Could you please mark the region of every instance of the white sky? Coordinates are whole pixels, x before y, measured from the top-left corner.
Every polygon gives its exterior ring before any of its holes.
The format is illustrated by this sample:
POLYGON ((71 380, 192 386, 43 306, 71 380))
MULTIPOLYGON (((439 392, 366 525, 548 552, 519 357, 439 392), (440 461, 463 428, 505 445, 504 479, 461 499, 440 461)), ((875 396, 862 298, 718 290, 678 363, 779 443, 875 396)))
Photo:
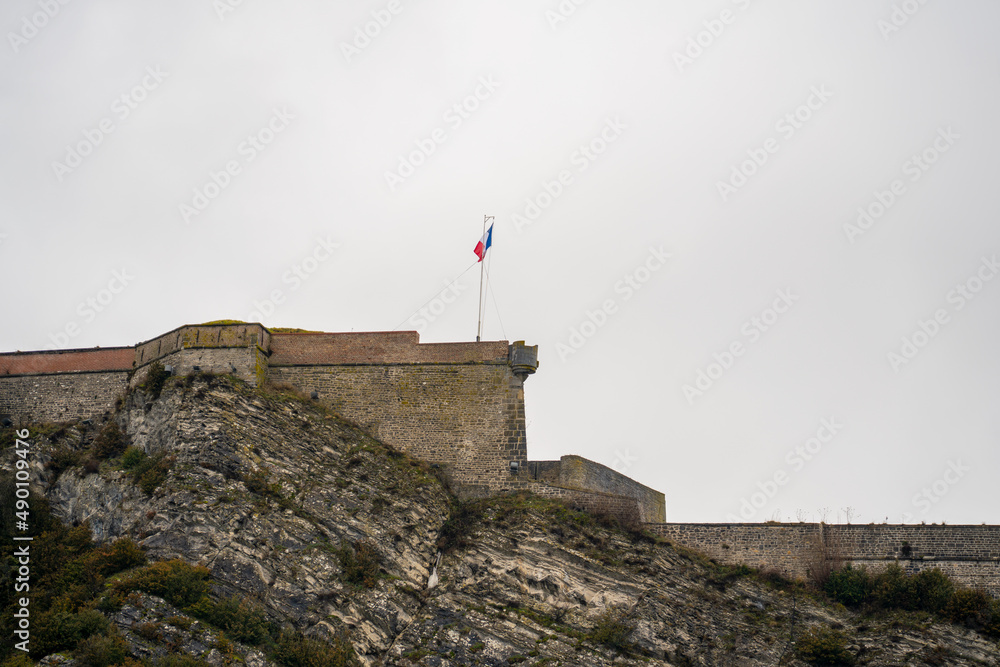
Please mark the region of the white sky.
POLYGON ((665 493, 671 521, 723 521, 740 513, 750 520, 843 519, 850 506, 854 522, 1000 523, 1000 428, 999 283, 990 264, 1000 253, 996 178, 1000 169, 1000 6, 993 2, 933 3, 874 1, 684 3, 376 1, 346 3, 246 0, 156 3, 7 0, 0 13, 0 269, 5 305, 0 350, 131 345, 186 323, 231 318, 330 331, 420 329, 422 342, 473 340, 479 271, 472 253, 486 214, 495 216, 491 283, 503 326, 490 299, 484 337, 539 344, 540 369, 526 384, 530 458, 576 453, 614 467, 665 493), (458 282, 425 323, 410 316, 460 274, 458 282), (834 432, 808 460, 796 456, 826 419, 834 432), (890 206, 865 229, 850 230, 861 206, 879 214, 879 197, 890 206), (725 369, 710 364, 735 342, 742 353, 725 369), (716 377, 696 396, 699 370, 716 377), (585 325, 610 299, 611 313, 585 325), (649 249, 671 255, 662 266, 649 249))

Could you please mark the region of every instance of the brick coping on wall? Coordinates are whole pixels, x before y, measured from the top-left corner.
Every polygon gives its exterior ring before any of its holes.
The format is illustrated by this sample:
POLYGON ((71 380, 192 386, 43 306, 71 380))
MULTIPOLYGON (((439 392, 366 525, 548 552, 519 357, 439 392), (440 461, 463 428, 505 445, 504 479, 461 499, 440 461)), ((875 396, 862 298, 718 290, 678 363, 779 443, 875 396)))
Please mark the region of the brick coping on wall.
POLYGON ((135 347, 97 348, 78 348, 59 350, 21 351, 0 353, 0 377, 92 372, 132 371, 135 347))

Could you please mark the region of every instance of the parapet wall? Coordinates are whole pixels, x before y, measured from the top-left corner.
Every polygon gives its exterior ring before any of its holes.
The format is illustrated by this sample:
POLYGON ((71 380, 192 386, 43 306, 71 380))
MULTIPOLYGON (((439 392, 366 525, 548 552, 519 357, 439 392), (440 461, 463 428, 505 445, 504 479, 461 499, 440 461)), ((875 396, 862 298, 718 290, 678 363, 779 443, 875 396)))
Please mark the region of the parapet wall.
POLYGON ((260 324, 241 324, 237 325, 185 325, 134 347, 134 365, 136 372, 132 380, 132 387, 145 379, 145 370, 153 360, 172 367, 175 375, 185 375, 194 372, 196 367, 199 371, 220 374, 233 374, 254 386, 262 385, 267 379, 267 362, 271 341, 271 333, 260 324))
POLYGON ((650 530, 674 542, 701 551, 723 563, 776 569, 788 577, 807 578, 810 566, 819 562, 850 563, 878 569, 896 561, 910 573, 936 567, 964 585, 985 590, 995 596, 1000 596, 1000 525, 899 525, 877 524, 862 525, 790 524, 691 524, 663 523, 648 525, 650 530))
POLYGON ((398 332, 322 333, 271 333, 270 347, 271 351, 270 366, 424 364, 441 363, 458 364, 482 362, 508 363, 509 347, 506 341, 456 343, 419 343, 419 334, 414 331, 398 332))
POLYGON ((642 484, 606 466, 575 455, 565 455, 558 461, 541 461, 528 463, 528 472, 533 479, 552 485, 568 489, 583 490, 635 499, 637 504, 640 521, 648 523, 664 522, 665 518, 665 495, 642 484))

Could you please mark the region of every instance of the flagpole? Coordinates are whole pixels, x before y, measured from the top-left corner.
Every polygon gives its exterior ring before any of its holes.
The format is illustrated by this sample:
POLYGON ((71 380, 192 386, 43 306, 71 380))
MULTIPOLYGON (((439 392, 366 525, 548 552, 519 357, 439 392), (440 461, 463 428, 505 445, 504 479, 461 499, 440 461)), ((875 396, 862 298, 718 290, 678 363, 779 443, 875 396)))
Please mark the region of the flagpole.
MULTIPOLYGON (((481 268, 481 275, 479 295, 479 304, 477 314, 478 317, 476 343, 481 341, 482 325, 482 316, 483 310, 482 306, 483 288, 485 261, 485 254, 486 250, 484 250, 484 257, 480 260, 481 268)), ((484 237, 486 233, 486 225, 488 221, 493 219, 495 216, 488 216, 484 215, 483 233, 484 237)))

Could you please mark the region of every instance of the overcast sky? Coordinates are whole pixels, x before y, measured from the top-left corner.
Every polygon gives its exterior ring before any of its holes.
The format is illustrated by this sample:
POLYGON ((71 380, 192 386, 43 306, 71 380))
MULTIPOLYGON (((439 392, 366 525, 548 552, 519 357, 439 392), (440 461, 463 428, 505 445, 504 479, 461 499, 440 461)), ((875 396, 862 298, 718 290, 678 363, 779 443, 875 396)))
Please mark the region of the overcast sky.
POLYGON ((184 324, 229 318, 328 331, 419 330, 423 343, 475 340, 479 277, 474 251, 486 215, 495 216, 484 338, 537 343, 541 365, 525 385, 530 459, 550 459, 571 452, 607 464, 665 493, 670 521, 845 520, 856 522, 1000 523, 1000 356, 997 352, 1000 296, 1000 125, 1000 4, 987 1, 686 2, 377 0, 346 3, 234 0, 125 3, 94 0, 7 0, 0 11, 0 272, 5 302, 0 350, 132 345, 184 324))

